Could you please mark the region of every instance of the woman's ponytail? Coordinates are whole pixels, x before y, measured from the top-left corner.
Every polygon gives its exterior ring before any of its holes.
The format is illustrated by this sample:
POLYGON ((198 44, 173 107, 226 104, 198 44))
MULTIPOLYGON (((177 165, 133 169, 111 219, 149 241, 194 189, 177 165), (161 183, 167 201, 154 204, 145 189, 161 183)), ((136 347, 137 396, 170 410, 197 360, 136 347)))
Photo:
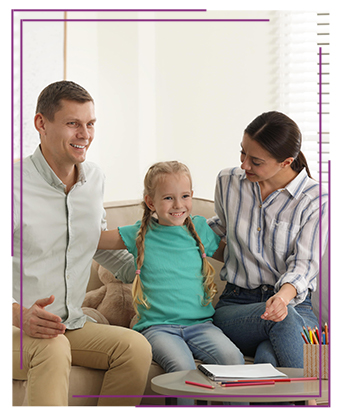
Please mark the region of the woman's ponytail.
POLYGON ((291 165, 291 167, 294 171, 298 173, 302 171, 303 168, 305 168, 309 177, 312 178, 308 165, 307 160, 301 150, 298 155, 294 160, 291 165))

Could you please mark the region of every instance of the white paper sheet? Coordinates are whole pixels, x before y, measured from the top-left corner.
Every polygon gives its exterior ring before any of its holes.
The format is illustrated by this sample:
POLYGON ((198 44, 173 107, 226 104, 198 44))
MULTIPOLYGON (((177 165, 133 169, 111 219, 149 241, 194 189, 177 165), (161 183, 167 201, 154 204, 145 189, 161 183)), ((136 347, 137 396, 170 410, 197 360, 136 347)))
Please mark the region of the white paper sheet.
POLYGON ((203 364, 198 366, 198 369, 201 371, 211 379, 216 380, 243 379, 249 379, 282 378, 287 377, 287 375, 279 371, 270 364, 266 363, 264 364, 238 365, 209 365, 203 364))

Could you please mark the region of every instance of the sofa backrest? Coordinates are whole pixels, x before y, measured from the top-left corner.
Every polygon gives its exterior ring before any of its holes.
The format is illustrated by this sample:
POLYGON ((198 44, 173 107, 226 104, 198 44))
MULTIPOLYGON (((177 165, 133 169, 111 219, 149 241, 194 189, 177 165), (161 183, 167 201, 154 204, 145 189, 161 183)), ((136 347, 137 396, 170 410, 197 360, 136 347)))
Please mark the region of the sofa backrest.
MULTIPOLYGON (((141 200, 128 200, 130 201, 109 202, 104 204, 104 208, 106 209, 107 223, 108 229, 112 229, 117 227, 126 225, 133 224, 142 217, 142 213, 141 200)), ((214 208, 214 202, 210 200, 198 198, 193 198, 193 206, 192 215, 201 215, 206 218, 209 218, 215 215, 214 208)))

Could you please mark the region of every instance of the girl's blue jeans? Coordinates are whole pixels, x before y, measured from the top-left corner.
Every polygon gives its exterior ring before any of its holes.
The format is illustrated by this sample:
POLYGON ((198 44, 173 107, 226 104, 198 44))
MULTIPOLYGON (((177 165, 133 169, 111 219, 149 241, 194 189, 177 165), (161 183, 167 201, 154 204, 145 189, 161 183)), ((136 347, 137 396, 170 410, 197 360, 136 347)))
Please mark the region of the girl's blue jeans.
POLYGON ((294 307, 289 305, 287 318, 280 322, 267 321, 260 318, 264 312, 267 299, 274 295, 274 290, 272 286, 264 285, 252 290, 244 289, 228 282, 218 302, 214 318, 214 322, 242 352, 246 356, 254 357, 254 363, 270 363, 275 366, 286 367, 303 368, 303 339, 301 335, 304 326, 309 326, 313 328, 318 325, 318 321, 312 310, 311 299, 311 294, 308 295, 304 302, 294 307))
POLYGON ((244 364, 244 359, 242 354, 239 350, 218 327, 214 326, 212 322, 207 322, 189 326, 171 325, 154 325, 142 331, 142 333, 147 339, 152 347, 153 359, 167 372, 171 372, 196 369, 195 358, 200 360, 205 363, 216 364, 244 364))
MULTIPOLYGON (((142 331, 142 333, 147 339, 152 347, 153 358, 167 373, 185 370, 191 370, 196 369, 195 358, 209 364, 244 364, 244 359, 242 354, 239 350, 224 334, 218 327, 214 326, 211 320, 207 322, 189 326, 173 325, 154 325, 142 331)), ((177 398, 177 404, 183 406, 190 406, 194 405, 194 400, 190 398, 177 398)))

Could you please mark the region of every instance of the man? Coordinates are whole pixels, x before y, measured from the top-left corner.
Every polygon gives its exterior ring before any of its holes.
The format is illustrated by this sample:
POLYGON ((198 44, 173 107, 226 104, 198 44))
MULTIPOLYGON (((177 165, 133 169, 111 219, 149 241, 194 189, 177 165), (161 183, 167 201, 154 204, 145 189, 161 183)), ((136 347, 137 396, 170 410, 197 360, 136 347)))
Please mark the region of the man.
MULTIPOLYGON (((51 84, 42 91, 38 99, 34 123, 42 141, 34 154, 22 161, 22 173, 19 164, 15 164, 14 191, 13 319, 13 375, 15 379, 28 380, 28 405, 68 405, 68 389, 70 368, 71 364, 106 370, 100 396, 112 396, 143 395, 151 360, 151 347, 140 333, 121 327, 97 324, 83 314, 81 307, 85 294, 93 257, 122 279, 128 274, 134 274, 131 258, 127 251, 96 251, 101 230, 106 228, 105 214, 102 203, 104 182, 104 175, 96 165, 85 161, 87 151, 94 137, 95 112, 93 99, 86 90, 73 82, 64 81, 51 84), (20 178, 23 182, 23 198, 20 202, 20 178), (22 324, 22 347, 20 328, 22 324)), ((140 398, 122 398, 99 398, 98 405, 139 405, 140 398)))

